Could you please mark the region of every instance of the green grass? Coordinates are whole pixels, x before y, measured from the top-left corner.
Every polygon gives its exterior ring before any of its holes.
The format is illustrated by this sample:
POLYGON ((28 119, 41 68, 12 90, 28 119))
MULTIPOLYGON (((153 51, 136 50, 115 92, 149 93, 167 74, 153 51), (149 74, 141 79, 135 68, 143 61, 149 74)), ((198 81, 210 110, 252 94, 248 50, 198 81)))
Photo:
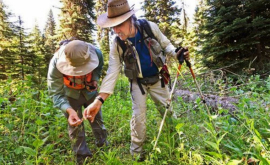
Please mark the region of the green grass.
MULTIPOLYGON (((87 143, 94 154, 93 158, 87 160, 86 164, 106 165, 153 164, 157 165, 166 164, 174 165, 183 164, 195 165, 200 164, 248 164, 249 161, 252 164, 270 164, 270 154, 269 150, 270 140, 270 110, 270 78, 264 80, 257 76, 253 76, 242 80, 240 85, 236 86, 229 78, 225 81, 210 81, 211 79, 198 78, 198 83, 202 85, 203 93, 214 93, 221 96, 238 97, 237 112, 233 113, 225 109, 220 108, 216 111, 211 111, 211 116, 209 116, 204 106, 201 102, 199 97, 195 102, 185 102, 179 97, 174 100, 173 107, 177 114, 181 114, 181 117, 174 119, 174 125, 164 125, 160 139, 159 138, 157 149, 153 152, 153 147, 158 131, 160 123, 162 118, 156 109, 151 99, 146 100, 148 104, 147 119, 147 138, 144 148, 147 154, 147 158, 145 162, 139 163, 133 161, 129 153, 130 137, 129 121, 132 113, 128 81, 124 78, 119 80, 115 89, 115 93, 109 98, 103 106, 103 113, 105 124, 109 133, 108 139, 111 145, 102 149, 95 147, 94 140, 89 124, 85 122, 87 138, 87 143), (212 118, 215 128, 208 118, 212 118)), ((1 83, 0 92, 0 105, 6 103, 6 107, 0 109, 0 164, 68 164, 73 165, 75 158, 72 152, 67 130, 67 122, 61 111, 53 107, 51 99, 49 97, 45 86, 38 86, 32 83, 30 77, 26 81, 10 80, 1 83), (16 101, 11 104, 8 100, 11 90, 16 97, 16 101)), ((185 75, 185 80, 180 78, 181 89, 185 89, 197 92, 196 87, 191 78, 185 75)))

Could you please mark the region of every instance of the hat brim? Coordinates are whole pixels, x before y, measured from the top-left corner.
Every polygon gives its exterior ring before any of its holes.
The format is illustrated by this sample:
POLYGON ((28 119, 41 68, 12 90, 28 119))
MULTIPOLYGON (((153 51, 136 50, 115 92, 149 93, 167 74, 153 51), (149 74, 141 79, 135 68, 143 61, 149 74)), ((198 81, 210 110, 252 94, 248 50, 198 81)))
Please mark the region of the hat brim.
POLYGON ((59 58, 56 65, 57 69, 62 73, 66 75, 73 76, 82 76, 87 74, 91 72, 98 66, 99 62, 99 61, 98 57, 94 48, 91 48, 91 45, 87 45, 89 46, 88 51, 88 52, 90 56, 90 60, 86 63, 83 65, 77 67, 71 66, 67 60, 66 61, 66 56, 64 52, 64 48, 66 46, 61 46, 64 47, 60 49, 59 51, 61 51, 59 55, 59 58))
POLYGON ((97 24, 101 27, 104 28, 113 27, 122 23, 125 21, 139 10, 140 9, 134 9, 120 16, 113 18, 108 18, 108 13, 101 14, 98 18, 97 20, 97 24))

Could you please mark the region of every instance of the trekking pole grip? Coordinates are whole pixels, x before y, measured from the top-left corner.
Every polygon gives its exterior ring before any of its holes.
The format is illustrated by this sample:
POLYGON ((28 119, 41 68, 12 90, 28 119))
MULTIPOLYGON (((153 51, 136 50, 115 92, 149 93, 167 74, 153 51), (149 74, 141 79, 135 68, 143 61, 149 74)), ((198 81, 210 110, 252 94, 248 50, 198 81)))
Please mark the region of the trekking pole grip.
POLYGON ((185 61, 186 63, 189 68, 191 68, 191 64, 190 61, 186 60, 185 61))
POLYGON ((180 64, 182 65, 184 61, 184 54, 185 50, 184 52, 185 49, 184 48, 180 46, 181 47, 178 47, 175 51, 175 53, 179 53, 177 52, 181 50, 179 49, 182 49, 180 53, 177 58, 180 64))

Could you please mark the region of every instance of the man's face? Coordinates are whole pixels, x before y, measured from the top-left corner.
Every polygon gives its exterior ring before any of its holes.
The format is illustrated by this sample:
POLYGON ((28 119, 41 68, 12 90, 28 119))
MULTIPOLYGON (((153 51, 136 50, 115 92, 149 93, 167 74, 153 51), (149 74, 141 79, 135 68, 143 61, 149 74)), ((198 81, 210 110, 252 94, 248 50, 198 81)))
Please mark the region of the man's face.
POLYGON ((113 27, 114 32, 118 35, 121 40, 126 40, 130 34, 130 23, 131 23, 129 19, 127 20, 122 23, 118 25, 113 27))

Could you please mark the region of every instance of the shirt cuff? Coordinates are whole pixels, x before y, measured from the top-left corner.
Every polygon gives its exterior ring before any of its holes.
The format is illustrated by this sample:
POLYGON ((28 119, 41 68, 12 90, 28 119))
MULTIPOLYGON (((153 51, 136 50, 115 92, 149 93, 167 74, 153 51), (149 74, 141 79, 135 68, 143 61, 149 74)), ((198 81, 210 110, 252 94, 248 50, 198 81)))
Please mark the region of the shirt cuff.
POLYGON ((67 111, 65 111, 69 108, 70 108, 72 107, 68 104, 64 104, 60 106, 62 107, 60 108, 66 117, 68 116, 67 111))

